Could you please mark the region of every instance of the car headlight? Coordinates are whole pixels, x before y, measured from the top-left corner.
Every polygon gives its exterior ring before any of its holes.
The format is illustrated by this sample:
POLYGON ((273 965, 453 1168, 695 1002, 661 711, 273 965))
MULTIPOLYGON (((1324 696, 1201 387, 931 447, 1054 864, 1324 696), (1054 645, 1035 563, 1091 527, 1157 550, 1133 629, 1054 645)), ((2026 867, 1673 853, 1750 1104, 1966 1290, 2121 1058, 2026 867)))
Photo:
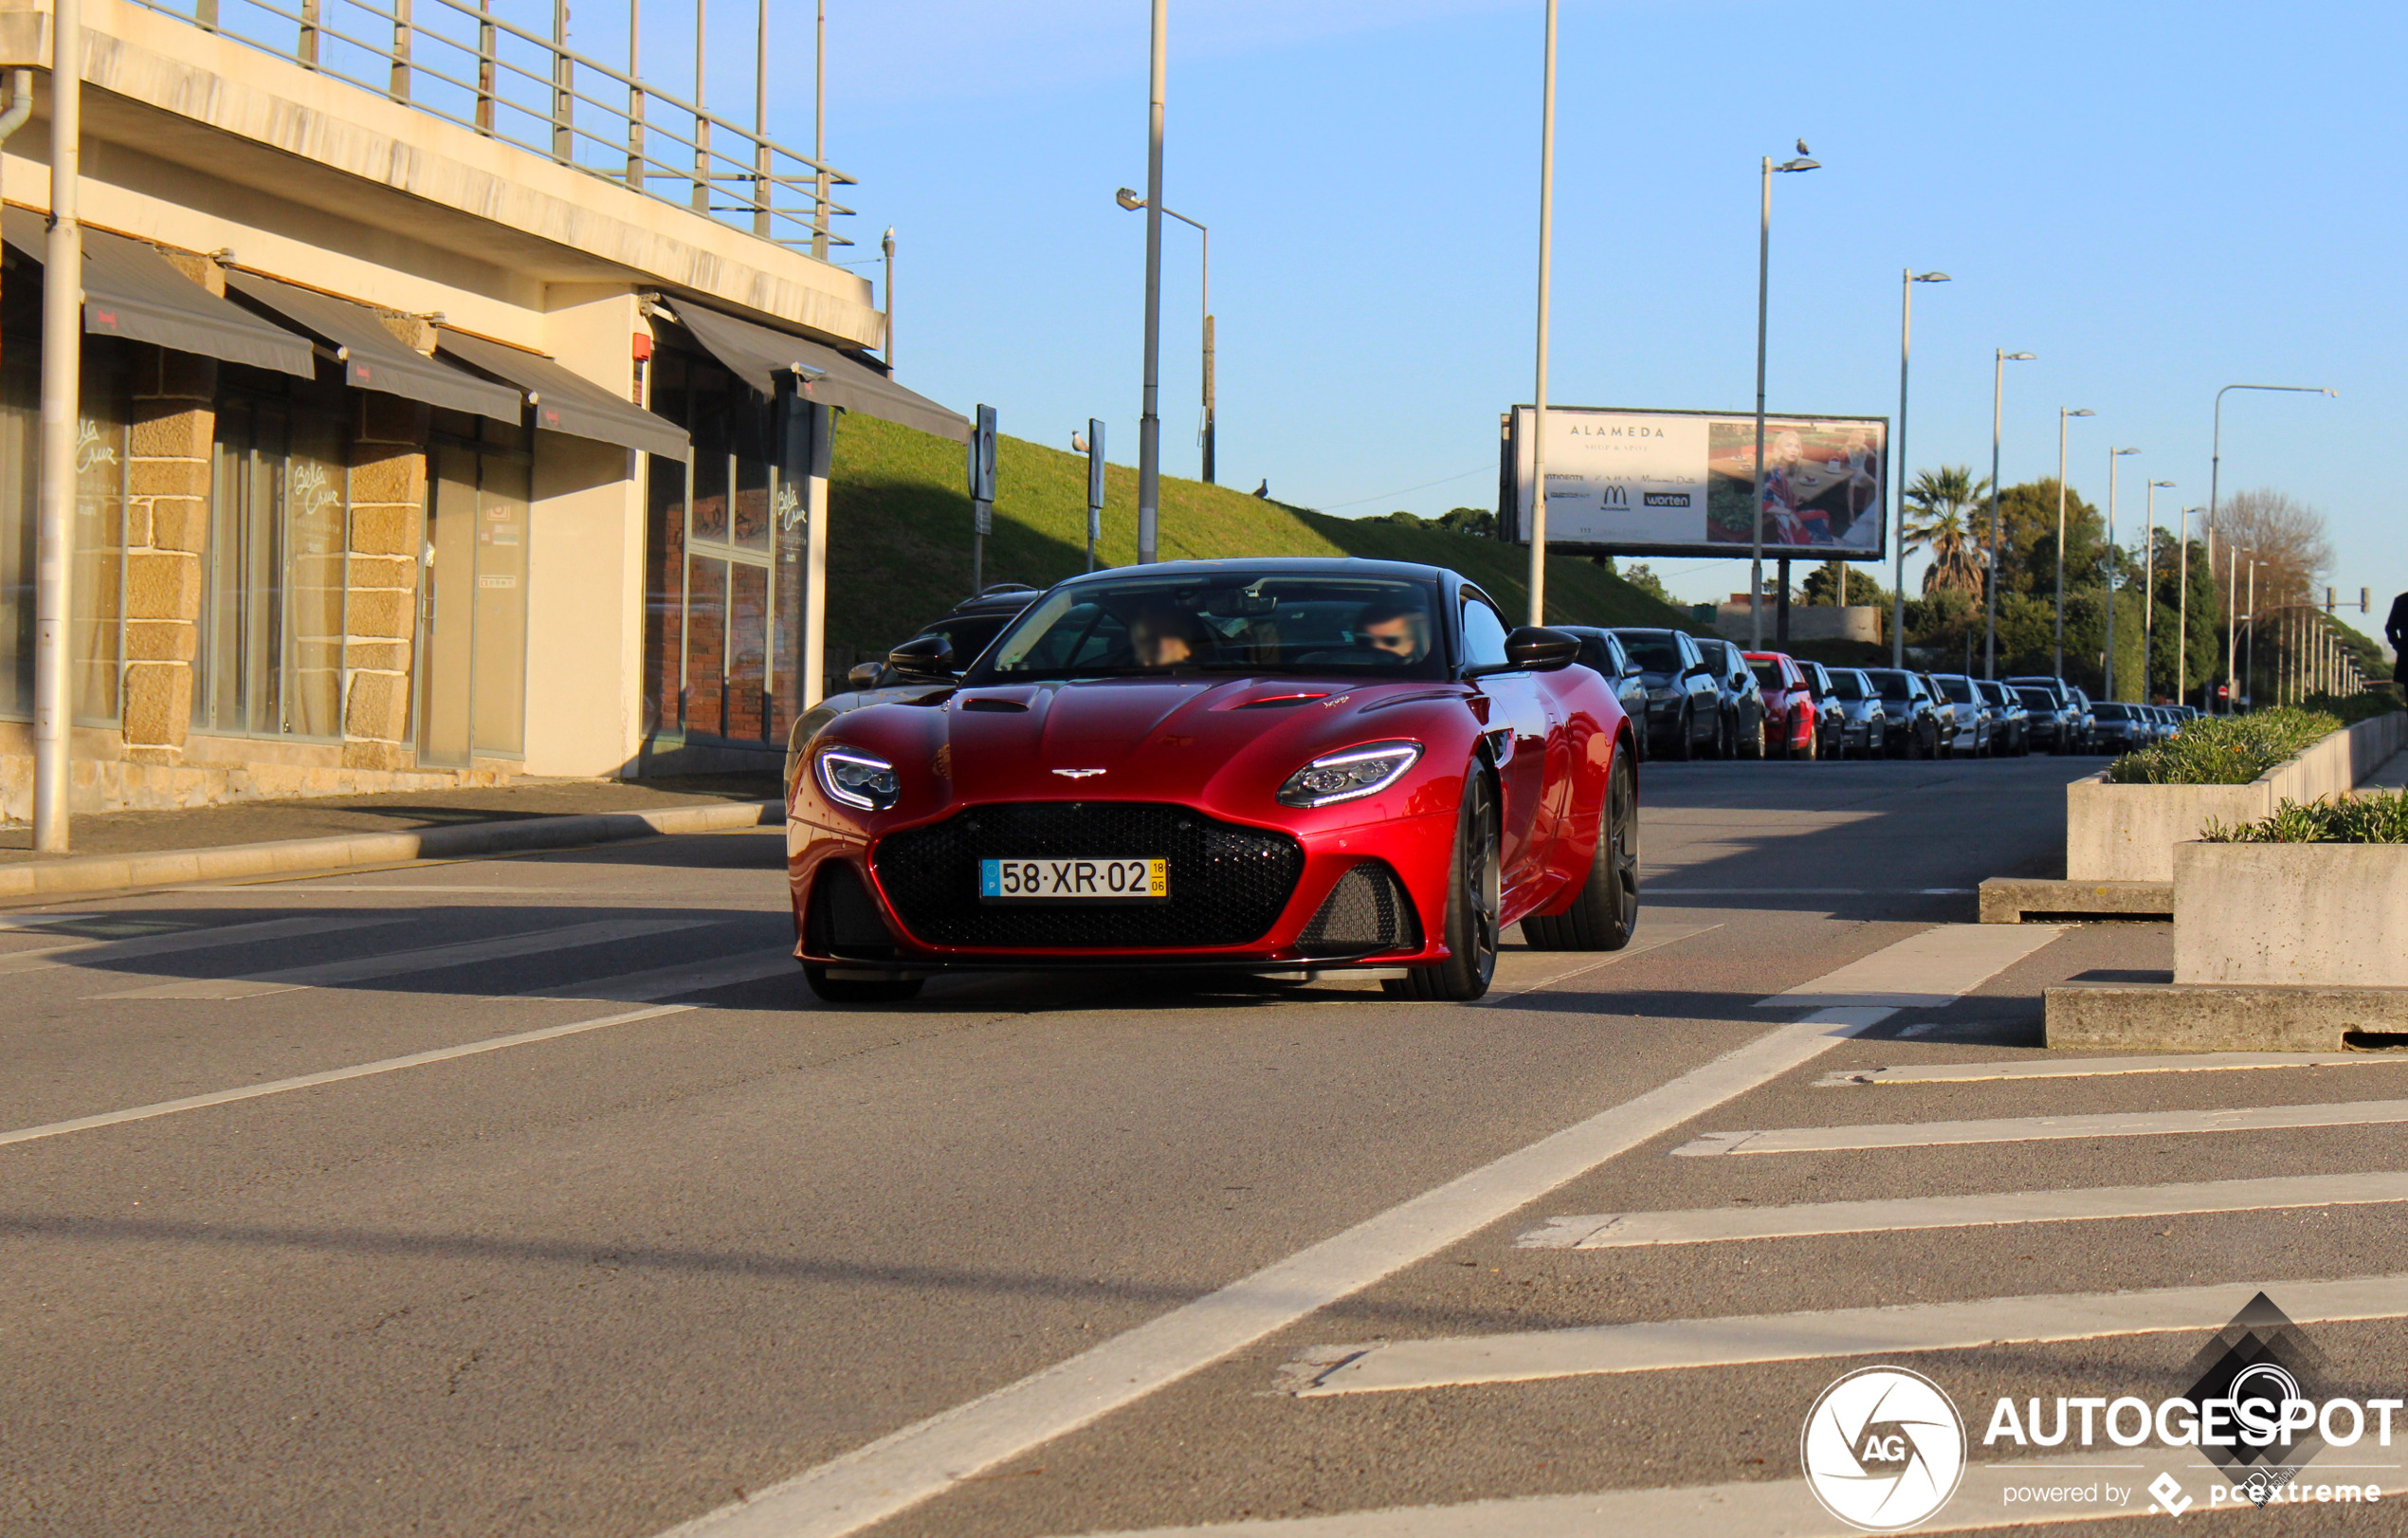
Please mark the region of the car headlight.
POLYGON ((1369 796, 1394 783, 1416 762, 1423 750, 1418 742, 1397 742, 1370 744, 1318 758, 1291 775, 1277 792, 1277 800, 1290 807, 1311 808, 1369 796))
POLYGON ((900 779, 893 765, 881 758, 853 748, 825 748, 816 759, 820 785, 830 797, 841 804, 860 810, 884 810, 893 806, 900 794, 900 779))

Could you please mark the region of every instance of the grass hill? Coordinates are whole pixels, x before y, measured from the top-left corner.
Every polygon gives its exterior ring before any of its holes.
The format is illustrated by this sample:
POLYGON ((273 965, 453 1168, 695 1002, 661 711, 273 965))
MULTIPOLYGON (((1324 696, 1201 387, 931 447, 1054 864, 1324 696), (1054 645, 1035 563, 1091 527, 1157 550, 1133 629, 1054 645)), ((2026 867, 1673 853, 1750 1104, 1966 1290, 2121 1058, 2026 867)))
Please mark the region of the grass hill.
MULTIPOLYGON (((846 414, 834 437, 830 484, 829 667, 839 673, 857 654, 880 653, 970 594, 972 522, 961 445, 857 414, 846 414)), ((1214 485, 1165 476, 1161 482, 1158 550, 1163 559, 1276 556, 1351 556, 1449 566, 1482 585, 1514 619, 1525 612, 1527 555, 1522 549, 1480 537, 1326 516, 1214 485)), ((1085 569, 1085 457, 1008 436, 998 440, 997 498, 982 579, 1045 586, 1085 569)), ((1581 558, 1552 558, 1548 569, 1548 619, 1564 623, 1693 626, 1687 612, 1670 608, 1581 558)), ((1099 563, 1119 566, 1135 561, 1136 470, 1112 464, 1108 476, 1099 563)))

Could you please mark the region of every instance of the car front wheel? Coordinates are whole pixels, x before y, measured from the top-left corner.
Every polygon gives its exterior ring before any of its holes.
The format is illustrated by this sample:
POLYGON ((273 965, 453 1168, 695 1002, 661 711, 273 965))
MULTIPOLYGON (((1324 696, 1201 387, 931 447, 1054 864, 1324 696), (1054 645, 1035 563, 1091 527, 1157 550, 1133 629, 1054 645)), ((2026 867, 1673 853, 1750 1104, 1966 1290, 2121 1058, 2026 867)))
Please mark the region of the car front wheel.
POLYGON ((1427 1000, 1470 1001, 1485 995, 1496 964, 1501 903, 1500 813, 1487 774, 1475 765, 1467 777, 1463 792, 1456 842, 1450 864, 1442 936, 1450 955, 1441 962, 1411 968, 1405 978, 1382 980, 1383 991, 1395 997, 1427 1000))

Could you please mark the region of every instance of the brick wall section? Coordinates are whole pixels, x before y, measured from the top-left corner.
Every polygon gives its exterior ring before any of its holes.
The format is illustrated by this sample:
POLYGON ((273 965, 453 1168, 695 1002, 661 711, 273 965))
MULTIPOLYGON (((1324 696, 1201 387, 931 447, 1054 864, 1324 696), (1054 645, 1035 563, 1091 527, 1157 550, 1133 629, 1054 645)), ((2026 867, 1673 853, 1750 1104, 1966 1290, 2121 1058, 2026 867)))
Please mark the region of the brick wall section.
POLYGON ((351 468, 350 588, 347 606, 347 684, 344 715, 344 766, 384 770, 409 767, 415 761, 410 742, 410 674, 426 494, 429 408, 395 396, 357 391, 358 414, 351 468))
POLYGON ((217 365, 213 359, 147 346, 137 349, 127 460, 128 488, 125 522, 127 615, 121 727, 128 759, 140 762, 179 762, 187 740, 193 696, 192 671, 203 585, 202 560, 208 537, 217 365))

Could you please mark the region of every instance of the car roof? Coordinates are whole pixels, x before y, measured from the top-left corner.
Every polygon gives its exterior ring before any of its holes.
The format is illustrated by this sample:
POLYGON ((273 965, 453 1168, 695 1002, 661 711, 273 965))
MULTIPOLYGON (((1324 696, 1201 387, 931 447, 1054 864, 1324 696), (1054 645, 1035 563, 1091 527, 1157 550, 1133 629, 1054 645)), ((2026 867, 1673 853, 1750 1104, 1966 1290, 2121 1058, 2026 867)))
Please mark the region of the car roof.
POLYGON ((1171 561, 1155 563, 1140 575, 1124 566, 1067 577, 1060 586, 1073 586, 1139 575, 1150 577, 1251 573, 1267 575, 1324 575, 1357 577, 1375 577, 1429 581, 1461 577, 1449 568, 1414 563, 1352 558, 1275 557, 1271 558, 1171 561))

